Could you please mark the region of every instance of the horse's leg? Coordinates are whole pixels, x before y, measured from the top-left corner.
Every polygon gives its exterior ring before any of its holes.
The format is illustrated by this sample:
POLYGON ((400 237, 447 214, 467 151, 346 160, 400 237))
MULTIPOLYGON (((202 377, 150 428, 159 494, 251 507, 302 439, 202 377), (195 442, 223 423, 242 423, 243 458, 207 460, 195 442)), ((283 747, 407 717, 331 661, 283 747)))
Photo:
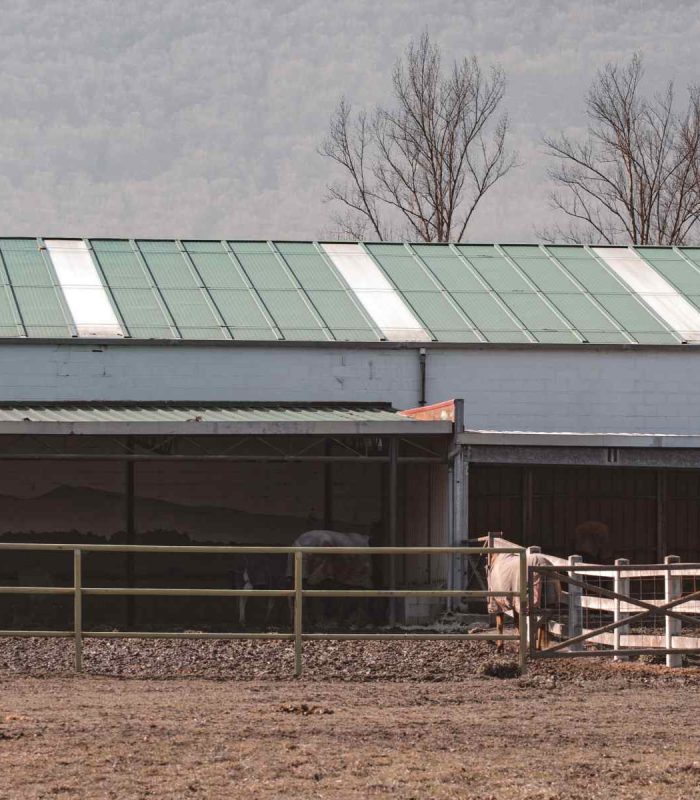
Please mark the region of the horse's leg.
POLYGON ((246 621, 246 616, 245 614, 247 601, 248 597, 239 597, 238 600, 239 622, 240 627, 245 627, 246 621))
MULTIPOLYGON (((504 627, 504 611, 500 611, 496 613, 496 629, 498 635, 502 635, 504 627)), ((496 644, 496 650, 499 654, 503 649, 503 640, 498 640, 496 644)))

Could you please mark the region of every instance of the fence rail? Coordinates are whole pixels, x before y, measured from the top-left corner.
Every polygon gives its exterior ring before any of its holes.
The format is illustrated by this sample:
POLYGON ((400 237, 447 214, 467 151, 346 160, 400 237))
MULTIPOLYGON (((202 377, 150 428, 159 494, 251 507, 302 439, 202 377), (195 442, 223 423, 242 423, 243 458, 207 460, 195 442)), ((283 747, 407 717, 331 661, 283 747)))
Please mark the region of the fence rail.
POLYGON ((537 581, 556 581, 568 589, 562 593, 562 608, 566 606, 567 612, 565 620, 546 619, 549 632, 559 641, 543 651, 535 652, 531 644, 531 654, 536 658, 608 655, 622 661, 632 655, 665 654, 667 666, 680 666, 682 654, 700 654, 700 636, 683 634, 682 623, 698 628, 700 622, 700 563, 681 563, 678 556, 667 556, 664 564, 632 565, 625 559, 618 559, 614 566, 581 564, 579 556, 571 556, 568 560, 547 556, 554 564, 529 567, 529 592, 537 581), (646 626, 656 616, 663 616, 662 632, 641 628, 634 631, 631 624, 646 626), (603 646, 610 649, 584 649, 585 645, 603 646), (638 582, 638 592, 631 592, 631 582, 638 582), (657 593, 648 597, 649 589, 657 593), (592 623, 596 614, 599 624, 592 623))
POLYGON ((240 639, 293 640, 295 647, 295 677, 301 677, 303 669, 303 642, 310 640, 466 640, 515 641, 519 642, 519 663, 522 674, 526 671, 527 649, 527 619, 521 614, 518 632, 513 634, 445 633, 312 633, 303 631, 303 603, 305 598, 352 598, 449 597, 487 598, 491 596, 518 596, 523 609, 527 601, 527 572, 526 549, 517 547, 289 547, 119 545, 24 543, 0 543, 0 551, 73 552, 73 586, 0 586, 0 595, 73 595, 73 630, 0 630, 1 637, 46 637, 73 638, 75 645, 75 671, 82 672, 83 639, 107 639, 126 638, 149 639, 240 639), (438 589, 312 589, 303 587, 303 560, 306 555, 334 556, 339 555, 487 555, 493 553, 518 553, 520 565, 519 591, 505 591, 438 589), (101 631, 84 630, 82 618, 84 596, 245 597, 286 597, 293 601, 293 632, 101 631), (290 556, 293 564, 292 589, 221 589, 191 588, 105 587, 83 585, 83 553, 158 553, 251 555, 264 554, 290 556))

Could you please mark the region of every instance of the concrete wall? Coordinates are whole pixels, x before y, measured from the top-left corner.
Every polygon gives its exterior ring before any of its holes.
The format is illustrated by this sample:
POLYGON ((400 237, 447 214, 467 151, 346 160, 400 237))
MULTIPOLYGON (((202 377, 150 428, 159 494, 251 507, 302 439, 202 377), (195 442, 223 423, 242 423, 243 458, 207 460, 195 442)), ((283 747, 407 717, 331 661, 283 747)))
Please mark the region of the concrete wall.
MULTIPOLYGON (((270 347, 162 346, 104 346, 74 343, 37 345, 0 345, 0 401, 100 400, 301 401, 363 402, 388 400, 401 409, 417 405, 420 395, 417 348, 270 347)), ((467 427, 507 430, 697 433, 700 427, 700 350, 689 347, 624 349, 584 348, 557 349, 540 346, 528 349, 488 347, 457 349, 429 347, 427 357, 427 401, 435 402, 452 397, 464 397, 467 427)))

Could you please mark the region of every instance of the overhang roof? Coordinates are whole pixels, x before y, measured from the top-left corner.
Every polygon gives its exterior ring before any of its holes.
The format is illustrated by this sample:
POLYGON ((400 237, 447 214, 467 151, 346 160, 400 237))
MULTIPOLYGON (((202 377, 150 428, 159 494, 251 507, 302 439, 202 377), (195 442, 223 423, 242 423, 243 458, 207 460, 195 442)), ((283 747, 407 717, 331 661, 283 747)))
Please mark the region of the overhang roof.
POLYGON ((21 404, 0 404, 0 434, 107 435, 305 435, 393 435, 451 434, 453 428, 450 421, 419 421, 400 415, 387 405, 355 404, 262 404, 80 403, 21 404))
POLYGON ((0 337, 7 340, 109 337, 135 340, 249 342, 430 342, 460 344, 583 345, 674 345, 700 341, 700 248, 551 246, 479 244, 329 243, 288 241, 76 239, 38 238, 0 238, 0 337))
POLYGON ((502 446, 513 447, 565 447, 610 448, 667 448, 671 449, 700 448, 700 434, 637 433, 553 432, 476 430, 466 430, 456 435, 458 443, 464 445, 502 446))

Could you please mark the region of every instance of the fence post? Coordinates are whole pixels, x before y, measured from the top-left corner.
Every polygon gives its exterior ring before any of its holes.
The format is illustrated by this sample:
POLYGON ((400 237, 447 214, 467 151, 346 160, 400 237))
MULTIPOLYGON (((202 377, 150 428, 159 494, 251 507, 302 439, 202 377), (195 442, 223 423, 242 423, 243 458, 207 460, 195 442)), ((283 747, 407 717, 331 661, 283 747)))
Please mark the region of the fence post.
MULTIPOLYGON (((673 574, 673 570, 668 569, 665 574, 665 602, 669 602, 681 597, 681 577, 673 574)), ((673 637, 681 633, 681 620, 672 617, 667 614, 665 616, 665 647, 669 649, 673 648, 673 637)), ((666 654, 666 665, 669 667, 678 667, 682 666, 682 654, 666 654)), ((680 556, 671 555, 665 557, 664 562, 666 564, 680 563, 680 556)))
MULTIPOLYGON (((537 649, 537 637, 538 625, 535 617, 536 611, 534 601, 534 591, 529 593, 529 598, 531 602, 528 603, 527 626, 527 633, 529 645, 533 651, 537 649)), ((532 554, 541 553, 541 547, 536 545, 528 546, 526 550, 527 554, 532 554)), ((539 574, 539 580, 544 585, 547 576, 539 574)), ((545 587, 543 586, 541 596, 545 597, 544 591, 545 587)))
POLYGON ((78 673, 82 672, 82 582, 81 559, 81 550, 75 548, 74 553, 74 638, 75 660, 75 671, 78 673))
MULTIPOLYGON (((629 596, 630 586, 630 582, 629 578, 623 578, 621 571, 616 571, 614 579, 614 593, 629 596)), ((619 651, 621 647, 622 636, 629 633, 629 625, 621 625, 613 630, 613 649, 619 651)), ((618 622, 630 614, 621 610, 621 600, 615 597, 614 604, 614 621, 618 622)), ((625 566, 630 564, 629 559, 623 558, 615 559, 615 566, 625 566)), ((628 661, 630 656, 614 656, 614 661, 628 661)))
POLYGON ((294 554, 294 630, 295 652, 295 677, 298 678, 302 676, 302 600, 303 576, 302 563, 303 553, 297 550, 294 554))
POLYGON ((524 549, 519 552, 519 602, 520 606, 519 623, 519 660, 520 674, 524 675, 527 670, 528 634, 528 622, 529 618, 528 599, 528 592, 527 551, 524 549))
MULTIPOLYGON (((572 584, 568 584, 568 638, 573 638, 581 634, 583 628, 581 596, 583 592, 582 587, 575 586, 572 584)), ((582 562, 582 557, 578 555, 570 555, 568 561, 569 566, 572 567, 582 562)), ((570 646, 570 651, 578 651, 583 650, 583 642, 578 642, 570 646)), ((571 569, 568 572, 572 578, 575 574, 575 570, 571 569)))

